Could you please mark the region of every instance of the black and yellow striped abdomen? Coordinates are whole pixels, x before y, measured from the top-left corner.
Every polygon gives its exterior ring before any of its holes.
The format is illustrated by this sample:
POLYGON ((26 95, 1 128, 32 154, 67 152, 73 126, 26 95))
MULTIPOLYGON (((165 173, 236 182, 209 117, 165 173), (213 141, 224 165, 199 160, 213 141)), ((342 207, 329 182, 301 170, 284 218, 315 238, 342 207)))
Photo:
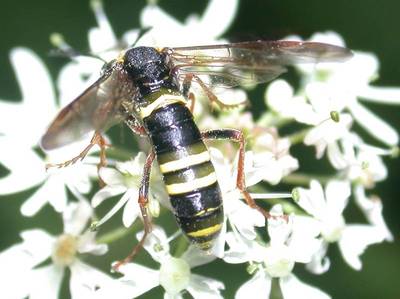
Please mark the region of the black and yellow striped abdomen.
POLYGON ((157 158, 177 221, 184 232, 192 242, 197 244, 201 249, 208 250, 212 245, 212 240, 216 238, 222 228, 223 218, 223 211, 221 194, 214 168, 211 162, 209 153, 201 137, 199 130, 193 120, 193 116, 186 106, 182 97, 178 95, 162 94, 150 103, 156 103, 158 98, 163 97, 163 101, 159 101, 150 108, 151 104, 144 108, 143 121, 154 147, 157 158))

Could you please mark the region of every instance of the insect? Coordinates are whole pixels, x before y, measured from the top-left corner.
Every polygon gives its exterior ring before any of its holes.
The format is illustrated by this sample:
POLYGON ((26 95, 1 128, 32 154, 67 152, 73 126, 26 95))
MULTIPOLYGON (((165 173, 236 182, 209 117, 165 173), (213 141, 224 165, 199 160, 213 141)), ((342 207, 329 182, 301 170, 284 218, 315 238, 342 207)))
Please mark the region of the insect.
POLYGON ((265 82, 273 79, 285 71, 285 66, 300 63, 309 63, 343 61, 351 57, 351 51, 346 48, 315 42, 281 41, 255 41, 218 45, 169 48, 137 47, 129 48, 103 67, 100 78, 60 112, 41 139, 41 145, 44 150, 50 150, 78 140, 84 135, 94 130, 95 134, 89 146, 78 157, 58 165, 64 166, 84 157, 92 145, 99 144, 104 151, 104 141, 100 134, 116 123, 125 122, 133 132, 147 137, 152 145, 144 166, 143 177, 139 191, 138 201, 144 221, 144 235, 126 259, 119 263, 126 263, 139 251, 151 229, 151 223, 147 210, 150 170, 153 162, 157 159, 177 222, 189 240, 203 250, 209 250, 221 230, 224 216, 221 194, 216 175, 204 139, 225 139, 234 141, 239 143, 237 187, 242 193, 248 205, 256 209, 268 218, 269 213, 257 205, 246 190, 244 171, 245 138, 239 130, 231 129, 214 130, 201 132, 195 124, 188 102, 194 101, 194 96, 190 89, 192 83, 198 84, 210 100, 218 105, 225 106, 213 93, 213 88, 220 87, 227 88, 241 85, 265 82))

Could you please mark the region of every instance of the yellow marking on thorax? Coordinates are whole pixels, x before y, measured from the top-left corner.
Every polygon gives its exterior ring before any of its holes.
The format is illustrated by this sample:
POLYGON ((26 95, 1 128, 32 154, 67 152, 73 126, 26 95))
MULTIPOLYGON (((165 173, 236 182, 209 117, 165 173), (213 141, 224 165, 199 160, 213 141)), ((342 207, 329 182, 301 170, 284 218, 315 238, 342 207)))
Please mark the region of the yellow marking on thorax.
POLYGON ((148 105, 140 108, 140 115, 142 119, 150 115, 154 111, 160 108, 168 105, 171 104, 180 102, 185 104, 186 106, 187 101, 185 100, 183 96, 179 95, 167 94, 163 94, 154 101, 148 105))
POLYGON ((188 236, 193 237, 199 237, 208 236, 219 231, 221 229, 222 225, 223 224, 216 224, 216 225, 206 228, 200 230, 187 233, 188 236))
POLYGON ((205 162, 210 161, 210 155, 208 151, 204 151, 204 152, 197 154, 186 156, 180 159, 174 161, 170 161, 159 165, 162 173, 168 173, 168 172, 180 170, 186 168, 190 166, 197 165, 205 162))
POLYGON ((185 193, 193 191, 197 189, 198 189, 209 186, 217 181, 217 178, 215 172, 213 172, 201 178, 197 178, 191 181, 183 183, 178 183, 174 184, 166 185, 166 187, 168 194, 172 195, 185 193))
POLYGON ((118 63, 122 63, 124 62, 125 52, 126 51, 121 51, 118 55, 117 59, 116 57, 116 62, 118 63))

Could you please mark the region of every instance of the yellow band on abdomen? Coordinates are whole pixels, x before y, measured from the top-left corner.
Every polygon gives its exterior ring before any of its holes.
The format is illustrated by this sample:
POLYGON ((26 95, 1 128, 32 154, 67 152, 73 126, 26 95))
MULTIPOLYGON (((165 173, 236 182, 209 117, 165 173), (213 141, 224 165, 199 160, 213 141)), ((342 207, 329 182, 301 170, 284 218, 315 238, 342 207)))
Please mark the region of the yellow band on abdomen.
POLYGON ((206 228, 197 231, 189 232, 187 234, 188 236, 193 237, 201 237, 208 236, 217 232, 221 229, 222 225, 223 224, 216 224, 216 225, 206 228))
POLYGON ((195 165, 209 161, 210 161, 210 155, 208 151, 204 151, 204 152, 197 154, 186 156, 180 159, 172 161, 167 162, 159 165, 162 173, 166 173, 179 170, 195 165))
POLYGON ((200 178, 197 178, 191 181, 183 183, 178 183, 174 184, 166 185, 166 187, 168 194, 173 195, 185 193, 193 191, 201 188, 206 187, 211 185, 217 181, 217 178, 215 172, 213 172, 208 175, 200 178))

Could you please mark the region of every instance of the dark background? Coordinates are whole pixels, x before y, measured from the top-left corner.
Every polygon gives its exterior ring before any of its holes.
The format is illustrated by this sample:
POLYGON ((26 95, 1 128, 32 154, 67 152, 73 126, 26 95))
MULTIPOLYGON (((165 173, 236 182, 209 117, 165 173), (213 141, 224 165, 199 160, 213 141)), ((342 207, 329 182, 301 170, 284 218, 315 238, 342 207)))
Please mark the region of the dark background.
MULTIPOLYGON (((399 74, 400 64, 399 14, 400 2, 395 0, 378 1, 374 0, 351 1, 345 0, 328 1, 312 0, 305 1, 291 0, 270 1, 264 0, 256 1, 242 0, 236 20, 224 36, 234 41, 260 38, 269 39, 281 38, 289 34, 299 34, 306 38, 316 31, 335 30, 343 36, 349 48, 376 53, 381 63, 380 77, 375 83, 381 86, 400 86, 399 74)), ((0 4, 0 99, 19 99, 20 95, 8 57, 10 49, 16 46, 24 46, 32 49, 45 61, 55 79, 64 61, 48 57, 50 48, 49 35, 53 32, 61 32, 68 42, 80 50, 87 50, 87 30, 95 25, 95 20, 87 1, 69 0, 14 1, 2 0, 0 4)), ((331 271, 321 276, 313 276, 306 273, 301 274, 302 279, 325 290, 335 298, 392 299, 400 299, 400 243, 398 239, 400 228, 399 214, 398 183, 400 174, 399 159, 385 158, 389 171, 389 178, 374 190, 384 200, 384 213, 388 224, 396 239, 394 243, 387 243, 370 247, 362 257, 364 269, 360 272, 354 271, 345 264, 336 246, 332 246, 330 251, 333 265, 331 271)), ((29 192, 15 196, 0 198, 0 251, 18 241, 17 235, 23 228, 39 226, 48 228, 50 232, 59 233, 54 227, 53 221, 60 221, 48 207, 33 219, 22 219, 18 209, 29 192)), ((139 11, 145 5, 145 1, 105 1, 105 9, 116 33, 120 35, 128 29, 139 27, 139 11)), ((223 280, 228 290, 225 294, 226 298, 233 298, 233 292, 246 278, 246 274, 242 266, 227 266, 222 264, 215 268, 203 267, 197 271, 223 280)), ((206 6, 207 1, 177 1, 161 1, 159 5, 182 21, 189 13, 196 12, 201 13, 206 6)), ((367 106, 375 111, 395 127, 400 128, 399 107, 368 104, 367 106)), ((121 245, 120 256, 126 254, 130 244, 117 242, 116 246, 121 245)), ((158 298, 160 293, 153 291, 145 298, 158 298)), ((296 272, 303 272, 301 267, 296 267, 296 272)), ((265 87, 260 88, 260 96, 265 87)))

